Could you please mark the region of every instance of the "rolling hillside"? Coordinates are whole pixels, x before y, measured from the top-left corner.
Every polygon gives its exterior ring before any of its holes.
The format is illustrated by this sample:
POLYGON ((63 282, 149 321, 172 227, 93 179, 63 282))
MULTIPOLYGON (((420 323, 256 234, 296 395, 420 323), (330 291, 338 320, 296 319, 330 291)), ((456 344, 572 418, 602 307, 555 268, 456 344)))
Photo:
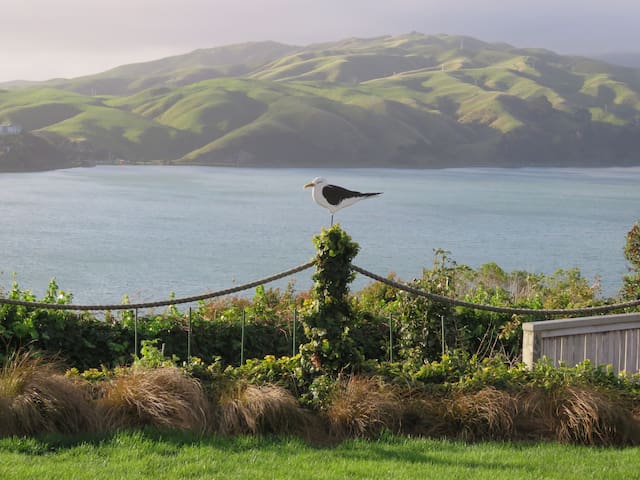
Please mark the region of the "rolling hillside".
POLYGON ((505 44, 489 44, 473 38, 446 35, 430 36, 415 34, 343 41, 298 47, 266 42, 198 50, 189 54, 115 68, 101 74, 65 80, 56 80, 0 90, 0 123, 13 122, 51 142, 71 156, 88 156, 86 160, 246 166, 308 166, 393 167, 640 165, 640 71, 582 57, 562 56, 546 50, 514 48, 505 44))

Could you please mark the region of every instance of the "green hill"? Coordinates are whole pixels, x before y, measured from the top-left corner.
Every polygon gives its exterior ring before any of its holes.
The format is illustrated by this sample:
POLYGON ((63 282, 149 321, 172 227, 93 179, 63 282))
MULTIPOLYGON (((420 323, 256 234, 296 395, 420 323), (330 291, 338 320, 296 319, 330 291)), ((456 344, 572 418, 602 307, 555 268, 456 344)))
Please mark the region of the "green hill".
POLYGON ((55 146, 51 139, 47 139, 40 136, 27 133, 16 135, 0 136, 0 172, 22 172, 37 171, 84 166, 89 164, 78 159, 71 150, 66 149, 61 145, 55 146))
POLYGON ((122 66, 97 75, 32 84, 0 90, 0 123, 17 123, 58 147, 95 161, 170 162, 188 164, 251 166, 302 166, 399 167, 640 165, 640 70, 613 65, 594 59, 561 55, 545 50, 515 48, 505 44, 492 44, 468 37, 414 34, 357 39, 298 47, 269 42, 252 43, 202 50, 150 62, 122 66))

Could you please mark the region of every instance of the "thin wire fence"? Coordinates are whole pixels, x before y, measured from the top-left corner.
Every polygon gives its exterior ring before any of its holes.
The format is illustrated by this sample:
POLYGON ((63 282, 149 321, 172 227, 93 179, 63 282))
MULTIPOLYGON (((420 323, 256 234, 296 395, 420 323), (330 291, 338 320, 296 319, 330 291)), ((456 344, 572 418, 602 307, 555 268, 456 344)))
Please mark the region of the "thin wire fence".
MULTIPOLYGON (((288 320, 275 327, 286 341, 281 343, 279 352, 272 352, 268 354, 278 354, 284 356, 291 352, 291 357, 299 354, 299 348, 306 339, 303 335, 298 335, 301 324, 298 319, 299 311, 297 307, 293 307, 288 320), (288 328, 282 328, 288 322, 288 328), (288 346, 284 347, 285 342, 288 346)), ((233 343, 229 346, 229 350, 237 349, 235 353, 231 350, 229 358, 235 355, 239 356, 239 365, 243 365, 248 358, 247 352, 251 350, 250 344, 252 339, 249 328, 252 324, 259 323, 260 316, 251 316, 245 307, 241 310, 239 321, 240 325, 239 332, 233 343)), ((388 322, 381 324, 380 335, 380 343, 385 342, 386 358, 393 363, 394 355, 393 350, 394 346, 396 325, 394 324, 393 317, 389 315, 388 322), (387 333, 382 333, 383 328, 387 333)), ((195 313, 191 306, 185 316, 186 323, 183 330, 186 335, 186 354, 187 362, 190 363, 194 353, 194 344, 197 344, 198 336, 193 327, 195 313)), ((136 309, 134 313, 134 356, 139 358, 139 339, 143 337, 142 331, 144 330, 145 317, 136 309)), ((160 349, 165 353, 165 348, 161 344, 160 349)), ((176 352, 167 352, 171 354, 176 352)))
MULTIPOLYGON (((109 304, 87 305, 35 302, 0 297, 0 305, 13 305, 36 309, 75 311, 105 311, 122 310, 132 312, 134 320, 134 356, 139 357, 139 333, 140 327, 139 310, 158 307, 192 303, 229 295, 254 288, 306 270, 315 265, 315 261, 311 261, 279 273, 247 283, 226 289, 194 296, 151 302, 128 304, 109 304)), ((439 295, 404 284, 379 275, 352 264, 352 270, 373 280, 413 295, 424 297, 434 302, 473 309, 505 314, 527 315, 548 318, 560 315, 565 316, 602 314, 640 306, 640 299, 632 301, 575 309, 539 309, 503 307, 475 303, 439 295)), ((192 355, 194 336, 192 325, 193 311, 190 306, 187 321, 187 359, 191 359, 192 355)), ((243 308, 241 320, 240 357, 240 364, 245 362, 246 324, 246 312, 243 308)), ((296 332, 298 325, 298 311, 294 308, 291 332, 291 351, 294 356, 299 348, 296 332)), ((393 362, 394 330, 394 319, 390 316, 388 320, 388 359, 393 362)), ((445 336, 445 318, 441 317, 442 352, 446 351, 445 336)))

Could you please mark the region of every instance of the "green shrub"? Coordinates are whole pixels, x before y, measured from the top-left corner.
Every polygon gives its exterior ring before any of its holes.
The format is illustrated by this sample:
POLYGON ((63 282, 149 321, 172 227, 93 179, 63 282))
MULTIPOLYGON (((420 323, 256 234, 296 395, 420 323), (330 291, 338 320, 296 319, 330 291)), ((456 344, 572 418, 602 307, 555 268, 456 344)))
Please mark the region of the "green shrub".
POLYGON ((624 255, 629 263, 629 273, 623 277, 623 285, 621 291, 621 296, 628 300, 634 300, 640 298, 640 222, 636 222, 627 234, 624 249, 624 255))
POLYGON ((252 383, 260 385, 269 384, 281 386, 289 391, 298 398, 302 397, 305 392, 307 392, 312 378, 302 367, 300 354, 292 357, 283 357, 277 358, 272 355, 265 356, 264 359, 251 359, 241 366, 227 371, 237 378, 243 378, 252 383))
MULTIPOLYGON (((403 375, 422 377, 435 384, 438 378, 452 380, 452 372, 438 371, 444 355, 455 356, 459 351, 479 360, 503 356, 513 365, 521 358, 522 323, 531 319, 525 315, 502 314, 457 307, 406 293, 380 283, 371 284, 355 295, 349 294, 349 284, 355 275, 348 266, 358 251, 358 245, 337 225, 313 238, 317 249, 313 291, 294 294, 292 283, 283 290, 257 287, 253 298, 228 297, 202 302, 189 315, 172 306, 161 312, 139 312, 137 331, 139 346, 152 341, 169 358, 187 361, 188 331, 191 327, 191 355, 210 363, 219 358, 223 366, 240 365, 242 320, 244 315, 244 359, 281 358, 300 350, 301 364, 307 377, 290 382, 287 388, 305 395, 314 375, 349 373, 366 369, 368 359, 382 363, 392 358, 403 363, 403 375), (294 326, 293 312, 299 312, 300 321, 294 326)), ((8 353, 21 348, 31 348, 60 356, 69 366, 84 370, 129 364, 134 360, 135 312, 123 309, 117 315, 107 311, 104 318, 58 310, 37 309, 1 304, 0 311, 0 361, 8 353)), ((597 285, 592 287, 577 269, 561 270, 549 276, 520 271, 506 272, 493 262, 474 270, 451 260, 447 251, 435 250, 433 267, 409 285, 434 293, 484 304, 506 307, 547 308, 581 307, 599 304, 597 285)), ((633 268, 638 264, 637 246, 640 227, 636 224, 627 236, 625 253, 633 268)), ((52 280, 42 301, 68 304, 73 297, 52 280)), ((35 295, 14 283, 7 296, 12 299, 35 301, 35 295)), ((633 276, 627 276, 627 298, 634 298, 633 276)))

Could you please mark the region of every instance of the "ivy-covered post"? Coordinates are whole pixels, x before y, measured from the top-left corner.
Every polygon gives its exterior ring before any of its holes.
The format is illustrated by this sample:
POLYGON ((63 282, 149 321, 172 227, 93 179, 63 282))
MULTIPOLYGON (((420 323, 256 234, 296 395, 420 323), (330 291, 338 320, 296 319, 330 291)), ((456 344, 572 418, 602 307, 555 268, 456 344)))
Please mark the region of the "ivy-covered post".
POLYGON ((311 375, 334 374, 347 370, 356 370, 362 365, 363 355, 350 336, 350 323, 354 321, 354 315, 349 298, 349 283, 356 277, 351 267, 351 261, 358 253, 359 247, 343 229, 337 223, 327 230, 323 229, 319 235, 314 236, 313 240, 317 250, 315 272, 313 276, 314 284, 312 291, 313 308, 302 319, 304 330, 309 342, 300 347, 303 366, 311 375))

